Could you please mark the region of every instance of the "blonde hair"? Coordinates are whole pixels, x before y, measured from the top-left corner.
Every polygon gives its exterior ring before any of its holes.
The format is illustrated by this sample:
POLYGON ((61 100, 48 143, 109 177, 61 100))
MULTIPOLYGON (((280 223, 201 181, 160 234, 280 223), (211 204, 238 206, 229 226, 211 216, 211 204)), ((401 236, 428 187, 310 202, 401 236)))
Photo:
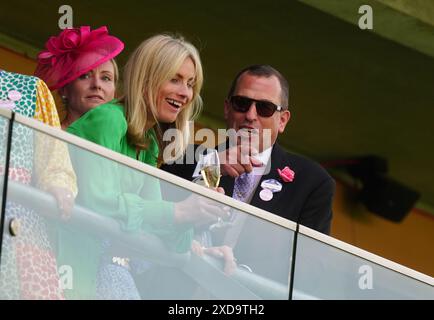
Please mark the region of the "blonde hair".
POLYGON ((117 83, 119 79, 119 69, 117 64, 115 60, 116 59, 110 59, 112 60, 108 60, 113 63, 112 64, 114 68, 114 78, 115 88, 117 85, 117 83))
POLYGON ((164 131, 170 128, 176 128, 178 133, 174 141, 174 153, 171 158, 174 159, 179 157, 185 152, 189 139, 188 121, 198 115, 202 106, 202 101, 200 94, 203 82, 203 71, 198 51, 193 45, 182 38, 169 35, 156 35, 142 42, 129 58, 124 71, 124 95, 121 100, 125 108, 125 113, 128 126, 127 136, 128 142, 139 150, 146 149, 148 142, 145 137, 146 131, 145 127, 149 120, 155 122, 154 128, 156 132, 160 151, 159 162, 161 162, 164 147, 170 143, 163 140, 164 131), (193 87, 193 98, 179 113, 174 123, 170 124, 159 123, 157 119, 157 101, 159 90, 164 83, 174 77, 186 58, 191 58, 195 67, 196 75, 193 87))

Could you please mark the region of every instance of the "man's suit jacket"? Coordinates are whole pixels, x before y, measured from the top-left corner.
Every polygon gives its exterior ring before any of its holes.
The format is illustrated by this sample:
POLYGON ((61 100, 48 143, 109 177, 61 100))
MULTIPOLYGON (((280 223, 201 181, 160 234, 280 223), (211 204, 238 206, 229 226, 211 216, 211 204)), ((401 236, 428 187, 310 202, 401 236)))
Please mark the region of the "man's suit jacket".
MULTIPOLYGON (((270 158, 271 168, 268 174, 262 176, 250 203, 252 205, 272 213, 324 233, 329 234, 332 216, 332 199, 334 194, 335 182, 325 170, 314 162, 304 157, 288 153, 276 143, 273 148, 270 158), (267 179, 276 179, 282 183, 282 190, 273 194, 272 201, 263 201, 259 196, 261 182, 267 179), (296 173, 292 182, 283 182, 280 178, 277 169, 283 169, 286 165, 296 173)), ((261 219, 248 218, 238 238, 234 251, 238 261, 251 267, 254 272, 275 280, 285 283, 288 277, 292 244, 292 232, 270 223, 264 223, 261 219)), ((182 164, 164 165, 162 169, 191 181, 197 163, 193 164, 182 164)), ((227 176, 222 176, 220 185, 224 188, 226 195, 232 196, 235 179, 227 176)), ((216 235, 215 245, 226 244, 216 235)))
MULTIPOLYGON (((329 235, 332 216, 332 202, 335 186, 335 182, 325 170, 316 163, 304 157, 288 153, 285 151, 276 143, 273 148, 270 159, 271 163, 271 168, 268 174, 262 176, 250 203, 252 205, 267 211, 316 230, 329 235), (267 179, 276 179, 282 183, 282 191, 273 194, 272 200, 268 201, 263 201, 259 196, 261 189, 260 185, 262 181, 267 179), (278 173, 277 168, 282 169, 288 165, 295 173, 294 181, 288 183, 282 182, 278 173)), ((160 168, 181 177, 192 181, 192 175, 197 164, 196 162, 192 164, 180 164, 164 165, 160 168)), ((222 176, 220 184, 224 189, 226 195, 232 196, 235 179, 228 176, 222 176)))

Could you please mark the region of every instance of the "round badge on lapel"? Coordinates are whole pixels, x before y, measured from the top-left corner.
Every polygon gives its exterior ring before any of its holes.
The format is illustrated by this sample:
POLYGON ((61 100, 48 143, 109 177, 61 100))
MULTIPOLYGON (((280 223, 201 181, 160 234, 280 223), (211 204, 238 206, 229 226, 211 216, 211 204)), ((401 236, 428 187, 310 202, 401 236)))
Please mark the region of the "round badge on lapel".
POLYGON ((280 192, 282 189, 282 184, 278 181, 275 179, 269 179, 262 181, 261 186, 263 189, 267 189, 274 193, 276 192, 280 192))
POLYGON ((268 189, 263 189, 259 194, 260 198, 264 201, 270 201, 273 197, 273 192, 268 189))

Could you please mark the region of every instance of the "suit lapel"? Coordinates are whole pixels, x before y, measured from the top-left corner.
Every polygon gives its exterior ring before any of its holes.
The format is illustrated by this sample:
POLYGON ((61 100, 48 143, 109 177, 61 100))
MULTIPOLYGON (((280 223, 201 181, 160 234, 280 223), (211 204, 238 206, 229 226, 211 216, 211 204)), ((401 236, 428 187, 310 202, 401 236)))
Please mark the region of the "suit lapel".
POLYGON ((277 171, 278 168, 282 169, 285 165, 289 165, 284 163, 286 156, 283 150, 275 143, 270 157, 271 165, 270 172, 267 174, 261 177, 260 181, 256 189, 253 197, 251 201, 251 205, 255 206, 270 212, 273 212, 273 208, 279 203, 282 197, 286 194, 285 189, 290 187, 282 181, 277 171), (273 193, 273 199, 269 201, 265 201, 260 198, 259 194, 262 190, 261 186, 261 182, 268 179, 274 179, 282 183, 282 191, 273 193))
MULTIPOLYGON (((266 175, 262 176, 258 185, 251 200, 250 204, 257 207, 270 212, 273 212, 273 208, 278 204, 283 195, 287 195, 287 188, 290 188, 292 184, 285 184, 281 179, 277 171, 278 167, 281 169, 290 164, 288 163, 287 156, 281 147, 275 142, 270 158, 271 164, 270 172, 266 175), (268 179, 274 179, 282 183, 282 190, 279 192, 273 193, 273 199, 269 201, 262 200, 259 196, 260 191, 262 190, 261 186, 261 182, 268 179)), ((235 179, 231 177, 227 176, 222 176, 220 182, 220 186, 223 187, 227 196, 232 197, 233 193, 235 179)))

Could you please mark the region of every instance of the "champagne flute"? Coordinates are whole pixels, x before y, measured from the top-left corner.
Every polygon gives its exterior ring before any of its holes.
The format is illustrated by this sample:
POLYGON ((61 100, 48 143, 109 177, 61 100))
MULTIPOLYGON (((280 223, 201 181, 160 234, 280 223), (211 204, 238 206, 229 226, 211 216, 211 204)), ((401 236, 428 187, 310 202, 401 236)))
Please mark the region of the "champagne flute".
POLYGON ((209 188, 217 188, 219 185, 221 175, 220 168, 220 163, 218 155, 217 150, 213 149, 207 149, 207 154, 203 157, 202 161, 203 161, 202 165, 201 174, 206 186, 209 188))
MULTIPOLYGON (((216 189, 219 185, 221 175, 220 164, 219 156, 217 150, 213 149, 207 149, 204 155, 201 155, 201 166, 202 168, 200 172, 202 174, 192 182, 204 185, 209 188, 216 189)), ((209 230, 213 230, 215 228, 221 228, 225 226, 230 223, 224 221, 222 218, 218 217, 217 222, 209 226, 209 230)))

